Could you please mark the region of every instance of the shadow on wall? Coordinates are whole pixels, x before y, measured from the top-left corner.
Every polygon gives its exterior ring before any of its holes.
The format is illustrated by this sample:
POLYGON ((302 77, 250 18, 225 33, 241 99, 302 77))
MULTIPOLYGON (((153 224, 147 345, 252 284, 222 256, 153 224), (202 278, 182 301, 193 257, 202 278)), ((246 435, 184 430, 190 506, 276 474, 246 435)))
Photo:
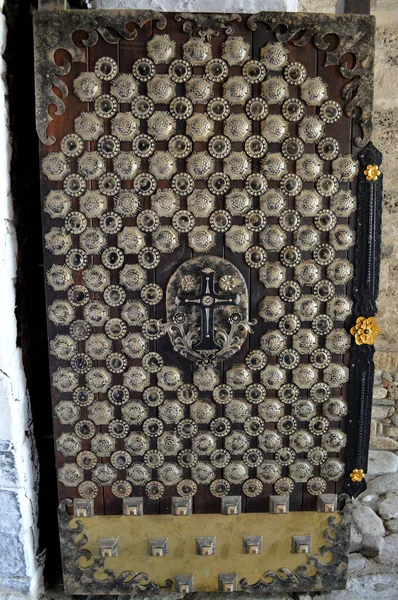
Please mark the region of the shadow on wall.
POLYGON ((39 513, 40 547, 47 550, 47 580, 54 579, 60 572, 59 544, 56 513, 57 497, 50 390, 47 352, 42 239, 41 230, 41 206, 39 189, 38 150, 38 141, 35 130, 34 80, 33 51, 32 11, 36 6, 25 0, 13 0, 5 3, 4 11, 8 30, 7 42, 4 58, 7 64, 7 79, 10 121, 9 126, 12 139, 11 181, 14 210, 15 226, 18 244, 16 293, 17 345, 22 348, 24 366, 31 403, 34 429, 40 464, 39 513))

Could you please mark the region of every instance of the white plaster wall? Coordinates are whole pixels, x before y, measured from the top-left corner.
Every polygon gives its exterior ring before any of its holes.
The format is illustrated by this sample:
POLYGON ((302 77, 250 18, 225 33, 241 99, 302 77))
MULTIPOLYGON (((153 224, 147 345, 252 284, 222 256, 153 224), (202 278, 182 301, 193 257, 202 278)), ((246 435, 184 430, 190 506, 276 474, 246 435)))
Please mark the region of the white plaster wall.
MULTIPOLYGON (((0 240, 0 511, 0 599, 14 600, 27 596, 34 598, 41 582, 41 570, 37 561, 38 542, 37 519, 38 506, 37 499, 38 467, 33 440, 29 401, 20 348, 16 347, 17 329, 15 315, 16 241, 13 219, 13 211, 10 187, 10 150, 4 60, 0 58, 0 240)), ((6 27, 4 14, 0 14, 0 43, 1 57, 4 51, 6 39, 6 27)), ((3 8, 3 0, 0 0, 0 13, 3 8)))
POLYGON ((96 8, 115 9, 119 8, 148 9, 163 11, 208 12, 237 12, 254 13, 262 11, 297 11, 298 0, 224 0, 217 2, 213 0, 91 0, 91 4, 92 8, 96 8))

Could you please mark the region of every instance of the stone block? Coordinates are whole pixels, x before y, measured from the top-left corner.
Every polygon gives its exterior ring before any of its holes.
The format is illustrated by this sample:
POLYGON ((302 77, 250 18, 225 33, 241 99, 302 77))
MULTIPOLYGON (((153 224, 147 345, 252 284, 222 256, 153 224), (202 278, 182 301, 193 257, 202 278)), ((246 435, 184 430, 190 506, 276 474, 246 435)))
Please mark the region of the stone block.
POLYGON ((374 512, 377 512, 380 501, 379 497, 375 494, 368 494, 364 491, 364 496, 361 500, 362 505, 370 507, 374 512))
POLYGON ((0 576, 2 577, 6 576, 11 577, 22 577, 26 576, 26 566, 24 549, 19 536, 10 532, 3 531, 0 536, 0 554, 1 558, 0 571, 0 576))
POLYGON ((387 371, 383 371, 382 376, 382 378, 383 386, 387 388, 390 382, 391 383, 393 381, 393 377, 387 371))
POLYGON ((380 562, 386 565, 394 567, 398 567, 398 534, 392 534, 387 536, 379 557, 380 562))
POLYGON ((363 535, 361 545, 361 549, 360 551, 364 556, 372 558, 379 556, 382 548, 384 539, 379 535, 372 533, 367 533, 363 535))
POLYGON ((374 419, 383 419, 387 417, 390 409, 392 407, 386 406, 382 406, 376 405, 372 407, 372 411, 371 418, 374 419))
POLYGON ((398 448, 398 442, 394 440, 389 438, 377 437, 372 437, 370 441, 370 446, 372 449, 379 450, 397 450, 398 448))
POLYGON ((388 25, 379 23, 376 32, 376 63, 379 67, 375 69, 375 106, 383 108, 394 108, 396 104, 395 100, 394 89, 398 81, 398 64, 397 60, 398 34, 397 26, 390 21, 388 25))
MULTIPOLYGON (((22 517, 20 510, 20 506, 16 492, 0 489, 0 504, 1 508, 0 531, 0 538, 3 533, 17 533, 20 528, 20 520, 22 517)), ((1 571, 1 560, 0 562, 0 573, 1 571)))
POLYGON ((331 0, 327 3, 323 0, 299 0, 298 10, 301 12, 324 12, 333 13, 337 12, 340 4, 339 0, 331 0))
POLYGON ((384 398, 387 396, 387 389, 383 388, 385 387, 378 386, 377 387, 373 387, 373 400, 376 400, 384 398))
MULTIPOLYGON (((386 370, 392 373, 398 373, 398 351, 397 335, 395 341, 391 348, 386 348, 384 344, 380 345, 379 342, 381 336, 377 336, 375 345, 376 351, 374 358, 376 368, 386 370)), ((385 290, 388 283, 389 276, 386 274, 381 282, 383 288, 382 299, 384 298, 385 305, 388 301, 388 297, 385 290)), ((384 261, 382 261, 382 269, 384 269, 384 261)))
POLYGON ((398 439, 398 427, 392 425, 390 426, 386 426, 384 430, 384 434, 388 437, 390 437, 394 439, 398 439))
POLYGON ((398 491, 398 473, 394 473, 392 474, 388 474, 377 477, 368 483, 367 494, 374 494, 383 495, 391 491, 398 491))
POLYGON ((387 499, 396 498, 398 502, 398 491, 394 490, 390 490, 392 491, 388 491, 385 495, 386 500, 387 499))
POLYGON ((361 545, 362 537, 358 530, 354 521, 352 521, 351 526, 351 530, 350 543, 349 552, 355 553, 354 552, 359 552, 361 545))
MULTIPOLYGON (((380 369, 376 369, 374 375, 374 386, 377 386, 382 384, 382 375, 383 371, 380 369)), ((398 118, 398 110, 397 112, 397 120, 398 118)), ((398 143, 398 138, 397 141, 398 143)))
POLYGON ((393 381, 395 382, 390 383, 388 390, 388 397, 394 400, 398 400, 398 381, 393 381))
POLYGON ((379 574, 375 575, 365 575, 359 577, 355 575, 349 576, 346 589, 321 593, 316 595, 316 600, 358 600, 362 599, 371 600, 398 600, 398 574, 379 574))
POLYGON ((357 573, 365 568, 366 564, 366 559, 361 554, 357 553, 353 553, 349 555, 348 566, 348 573, 352 574, 353 573, 357 573))
POLYGON ((380 502, 378 511, 381 517, 385 520, 389 520, 398 518, 398 495, 384 500, 380 502))
MULTIPOLYGON (((353 511, 353 518, 358 529, 358 530, 362 535, 362 537, 366 535, 374 535, 377 537, 384 537, 385 533, 384 526, 382 521, 378 515, 369 507, 358 504, 353 511)), ((372 482, 370 482, 369 487, 372 482)))
MULTIPOLYGON (((3 600, 37 600, 37 596, 32 589, 32 581, 30 577, 2 577, 0 574, 0 598, 3 600)), ((53 594, 51 598, 53 600, 69 600, 63 594, 58 596, 53 594)), ((41 593, 38 600, 42 600, 41 593)))
POLYGON ((395 400, 389 397, 385 397, 385 398, 373 400, 373 405, 381 406, 385 406, 394 407, 395 405, 395 400))
POLYGON ((388 451, 378 450, 370 450, 369 454, 367 475, 372 476, 378 476, 398 471, 398 456, 393 453, 388 451))
POLYGON ((15 462, 15 451, 13 445, 7 440, 0 440, 0 485, 10 487, 14 486, 18 480, 18 476, 16 467, 15 462))
POLYGON ((398 533, 398 518, 397 518, 389 520, 385 524, 386 528, 392 533, 398 533))

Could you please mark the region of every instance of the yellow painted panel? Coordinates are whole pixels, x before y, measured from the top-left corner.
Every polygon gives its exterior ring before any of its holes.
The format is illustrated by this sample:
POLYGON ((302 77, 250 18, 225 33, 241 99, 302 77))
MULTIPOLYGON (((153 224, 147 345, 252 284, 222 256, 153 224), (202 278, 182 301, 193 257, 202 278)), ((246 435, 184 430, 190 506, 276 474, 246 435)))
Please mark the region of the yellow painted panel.
MULTIPOLYGON (((311 555, 319 555, 321 547, 327 543, 323 535, 328 526, 328 519, 337 513, 292 512, 287 514, 245 514, 229 516, 223 515, 197 515, 186 516, 159 515, 135 517, 131 516, 96 516, 89 518, 72 519, 70 525, 73 529, 77 519, 84 524, 84 534, 88 536, 88 543, 83 547, 92 553, 93 558, 99 557, 99 538, 118 538, 118 556, 105 558, 105 567, 115 572, 116 576, 127 570, 147 573, 153 582, 163 586, 167 579, 173 580, 176 575, 194 574, 195 591, 214 591, 218 589, 218 575, 224 573, 236 573, 238 582, 245 577, 251 585, 259 581, 267 570, 277 570, 284 566, 294 572, 299 565, 307 565, 307 555, 292 553, 292 536, 312 535, 311 555), (216 537, 216 551, 214 556, 201 556, 196 553, 196 537, 216 537), (168 538, 168 555, 161 557, 149 557, 148 542, 150 538, 168 538), (243 553, 243 536, 263 536, 262 554, 257 555, 243 553)), ((309 564, 306 575, 315 575, 316 569, 309 564)), ((331 555, 327 554, 321 558, 324 563, 331 561, 331 555)), ((81 567, 88 565, 85 558, 79 558, 81 567)))

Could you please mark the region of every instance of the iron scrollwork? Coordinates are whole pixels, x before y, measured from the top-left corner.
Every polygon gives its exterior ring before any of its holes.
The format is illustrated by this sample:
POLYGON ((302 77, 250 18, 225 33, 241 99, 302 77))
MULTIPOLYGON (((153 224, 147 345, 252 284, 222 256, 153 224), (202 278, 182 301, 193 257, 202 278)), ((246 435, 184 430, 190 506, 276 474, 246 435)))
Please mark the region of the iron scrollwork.
POLYGON ((91 594, 93 590, 93 582, 95 581, 102 594, 128 593, 135 594, 139 592, 145 593, 152 592, 159 594, 170 594, 173 584, 171 580, 166 580, 164 586, 158 585, 151 581, 148 574, 131 571, 125 571, 118 575, 113 571, 104 567, 106 557, 93 557, 92 553, 83 547, 87 544, 88 538, 84 531, 84 523, 78 520, 71 526, 72 519, 66 509, 74 504, 71 499, 65 499, 59 504, 58 513, 59 531, 61 546, 65 589, 71 594, 91 594), (102 577, 105 573, 106 578, 102 577))
POLYGON ((286 568, 281 568, 276 571, 266 571, 261 580, 251 586, 247 579, 240 580, 240 590, 251 593, 264 593, 271 594, 294 590, 295 592, 314 591, 328 589, 344 589, 346 584, 352 508, 352 503, 347 500, 338 517, 332 516, 328 521, 329 529, 324 530, 323 534, 328 543, 319 550, 322 557, 331 552, 333 558, 329 563, 323 563, 316 555, 307 555, 308 565, 299 566, 294 572, 286 568), (316 575, 308 575, 309 565, 316 568, 316 575))
POLYGON ((361 114, 357 121, 362 129, 362 138, 358 137, 353 140, 357 146, 363 146, 369 142, 372 130, 373 89, 374 41, 375 30, 374 21, 365 16, 341 15, 334 16, 319 14, 298 14, 261 12, 249 17, 247 24, 250 30, 256 31, 259 23, 263 23, 276 32, 277 39, 284 43, 291 41, 295 46, 302 47, 313 41, 315 47, 322 51, 326 52, 325 66, 338 65, 343 76, 349 80, 342 90, 342 98, 348 101, 344 109, 346 114, 351 118, 355 118, 357 108, 361 109, 361 114), (329 49, 331 44, 327 39, 330 34, 337 35, 340 41, 334 50, 329 49), (355 58, 353 67, 349 66, 348 61, 341 63, 341 59, 348 54, 352 54, 355 58))
POLYGON ((175 18, 177 22, 183 21, 183 25, 182 28, 184 32, 192 36, 196 34, 200 37, 204 38, 210 41, 212 37, 219 35, 219 30, 224 29, 227 35, 234 32, 233 21, 241 22, 242 18, 238 13, 223 14, 187 13, 183 13, 178 13, 175 18))
POLYGON ((35 37, 36 116, 36 126, 38 135, 43 144, 51 146, 57 140, 53 135, 47 136, 47 128, 53 119, 48 112, 50 104, 56 106, 55 116, 62 116, 66 109, 64 100, 69 94, 68 86, 61 78, 69 73, 73 62, 87 62, 86 49, 95 45, 100 37, 109 44, 116 44, 122 39, 133 41, 139 33, 136 28, 130 31, 127 27, 129 23, 133 23, 139 28, 149 21, 155 21, 158 29, 164 29, 168 23, 164 14, 154 11, 148 10, 126 11, 108 10, 88 11, 45 11, 41 10, 34 13, 35 37), (73 38, 73 34, 77 31, 83 31, 88 35, 83 41, 84 47, 78 47, 73 38), (64 59, 62 64, 58 64, 55 55, 58 50, 66 50, 70 56, 70 60, 64 59), (53 87, 59 90, 61 97, 54 92, 53 87))

